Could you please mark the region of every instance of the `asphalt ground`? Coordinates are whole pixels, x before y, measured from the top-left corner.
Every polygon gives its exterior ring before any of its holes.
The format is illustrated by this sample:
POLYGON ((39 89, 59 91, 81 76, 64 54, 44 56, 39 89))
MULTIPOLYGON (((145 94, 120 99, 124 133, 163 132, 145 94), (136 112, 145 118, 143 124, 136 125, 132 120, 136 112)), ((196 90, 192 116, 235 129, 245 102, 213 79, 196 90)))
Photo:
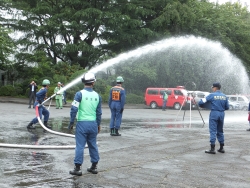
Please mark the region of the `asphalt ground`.
MULTIPOLYGON (((200 115, 198 110, 184 111, 171 110, 163 111, 159 109, 149 109, 144 106, 125 105, 120 133, 122 137, 111 137, 108 132, 109 126, 110 111, 104 103, 101 128, 101 132, 98 136, 100 159, 98 166, 99 173, 94 175, 87 172, 86 168, 90 166, 88 151, 86 148, 84 155, 84 162, 82 167, 83 175, 78 177, 69 175, 69 170, 73 169, 74 150, 46 150, 28 149, 0 148, 1 167, 0 182, 0 187, 106 187, 179 187, 183 188, 198 187, 214 187, 223 188, 237 187, 250 188, 250 159, 249 142, 250 132, 245 130, 249 127, 247 119, 247 111, 226 111, 224 131, 225 135, 225 153, 205 154, 205 150, 209 148, 209 134, 208 125, 209 111, 203 110, 200 115), (39 165, 30 163, 30 158, 35 153, 43 153, 39 165), (202 117, 205 123, 203 125, 202 117)), ((35 115, 34 110, 26 108, 29 100, 0 97, 0 141, 6 143, 7 141, 18 144, 27 144, 27 140, 32 134, 27 131, 26 127, 28 123, 35 115)), ((74 139, 47 133, 39 133, 44 144, 54 144, 58 142, 65 144, 74 144, 74 139)), ((69 119, 69 105, 61 109, 55 109, 52 102, 50 121, 54 130, 53 120, 65 118, 66 124, 69 119)), ((216 150, 220 146, 217 141, 216 150)), ((38 130, 40 125, 36 125, 38 130)))

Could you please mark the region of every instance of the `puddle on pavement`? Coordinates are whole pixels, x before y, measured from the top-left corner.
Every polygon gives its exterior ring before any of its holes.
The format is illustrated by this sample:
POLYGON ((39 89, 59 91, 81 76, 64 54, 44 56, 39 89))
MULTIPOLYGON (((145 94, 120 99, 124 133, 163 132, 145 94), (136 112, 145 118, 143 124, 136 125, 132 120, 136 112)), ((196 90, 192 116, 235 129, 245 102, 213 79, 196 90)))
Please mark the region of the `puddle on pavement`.
MULTIPOLYGON (((61 145, 68 145, 70 139, 73 144, 74 142, 74 138, 66 137, 59 136, 55 137, 51 134, 43 130, 43 128, 38 124, 35 125, 36 129, 28 131, 26 128, 27 125, 24 125, 19 122, 15 122, 10 125, 6 122, 3 122, 4 129, 0 129, 0 139, 1 143, 6 143, 13 144, 20 143, 30 145, 48 145, 52 144, 61 145)), ((191 127, 188 121, 176 121, 173 119, 137 119, 135 120, 122 120, 121 130, 137 128, 149 129, 162 128, 203 128, 204 126, 202 120, 192 121, 191 127)), ((63 118, 59 119, 55 118, 50 118, 49 123, 54 131, 61 132, 69 134, 74 134, 75 128, 75 124, 73 130, 71 131, 68 130, 68 125, 69 123, 68 118, 63 118)), ((103 119, 101 125, 102 127, 100 135, 101 134, 109 133, 110 131, 109 125, 110 121, 109 119, 103 119)))
MULTIPOLYGON (((179 121, 175 121, 175 119, 139 119, 135 120, 122 120, 121 130, 122 129, 127 130, 125 129, 142 128, 165 128, 203 128, 204 126, 202 121, 199 121, 193 122, 191 126, 190 126, 189 122, 185 121, 181 122, 179 121)), ((104 127, 105 134, 107 132, 110 132, 109 127, 109 120, 105 119, 103 120, 102 121, 102 127, 104 127)))
MULTIPOLYGON (((180 123, 180 121, 175 122, 175 119, 139 119, 133 120, 135 119, 131 120, 122 120, 122 122, 121 129, 126 130, 126 129, 141 128, 203 128, 204 126, 202 121, 192 122, 192 126, 190 126, 188 121, 184 121, 180 123)), ((64 118, 66 119, 52 119, 50 120, 52 124, 53 130, 56 131, 66 133, 74 134, 74 128, 73 130, 69 132, 67 126, 68 128, 69 123, 68 118, 64 118)), ((109 123, 110 125, 110 119, 102 119, 101 125, 102 127, 100 135, 101 134, 110 132, 109 123)), ((74 127, 75 129, 75 124, 74 127)))
MULTIPOLYGON (((0 169, 2 169, 2 173, 0 183, 0 187, 56 187, 97 187, 92 184, 78 184, 76 180, 70 175, 63 179, 63 174, 71 169, 64 165, 58 164, 59 161, 65 158, 72 156, 72 160, 74 156, 74 149, 66 150, 62 152, 59 150, 45 150, 5 148, 0 148, 0 169)), ((9 122, 2 122, 0 132, 0 139, 1 143, 16 144, 39 145, 75 145, 75 139, 71 137, 56 136, 53 134, 43 131, 42 127, 38 124, 36 125, 36 129, 31 131, 27 131, 25 123, 15 122, 10 125, 9 122)), ((137 128, 145 129, 186 128, 190 128, 188 120, 182 123, 177 122, 173 119, 138 119, 136 120, 123 120, 122 123, 121 129, 133 129, 137 128)), ((49 122, 53 130, 58 132, 69 133, 67 128, 69 123, 68 118, 54 119, 50 118, 49 122)), ((109 125, 109 119, 103 119, 101 124, 102 128, 101 134, 105 134, 110 132, 109 125)), ((192 123, 192 128, 202 128, 203 124, 201 120, 192 123)), ((69 134, 74 134, 74 130, 69 134)))

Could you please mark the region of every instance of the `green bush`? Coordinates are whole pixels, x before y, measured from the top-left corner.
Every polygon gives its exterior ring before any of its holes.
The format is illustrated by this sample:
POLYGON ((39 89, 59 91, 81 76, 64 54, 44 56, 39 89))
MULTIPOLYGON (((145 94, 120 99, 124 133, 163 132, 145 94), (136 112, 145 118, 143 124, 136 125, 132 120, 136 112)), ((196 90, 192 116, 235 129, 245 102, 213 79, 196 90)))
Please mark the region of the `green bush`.
MULTIPOLYGON (((53 95, 54 94, 54 90, 56 86, 52 86, 50 85, 47 93, 47 97, 49 97, 53 95)), ((40 89, 40 88, 39 87, 39 89, 40 89)), ((38 89, 38 91, 39 91, 39 90, 38 89)))
POLYGON ((102 103, 108 103, 109 94, 111 87, 112 86, 105 86, 105 88, 102 87, 100 91, 99 88, 94 85, 94 90, 100 95, 102 99, 102 103))
POLYGON ((22 95, 23 94, 23 90, 22 87, 19 86, 15 86, 15 89, 16 95, 22 95))
POLYGON ((72 87, 67 90, 66 91, 66 100, 73 100, 76 93, 77 92, 83 89, 83 84, 81 83, 82 84, 78 84, 72 87))
POLYGON ((0 96, 16 96, 17 94, 14 87, 11 85, 5 85, 7 86, 2 86, 0 89, 0 96))
POLYGON ((108 103, 109 94, 100 94, 100 95, 102 99, 102 103, 108 103))
POLYGON ((1 86, 0 89, 0 96, 7 96, 8 94, 8 90, 7 92, 6 86, 1 86))
POLYGON ((129 104, 143 104, 144 102, 144 97, 143 96, 139 96, 135 94, 130 94, 126 95, 126 103, 129 104))

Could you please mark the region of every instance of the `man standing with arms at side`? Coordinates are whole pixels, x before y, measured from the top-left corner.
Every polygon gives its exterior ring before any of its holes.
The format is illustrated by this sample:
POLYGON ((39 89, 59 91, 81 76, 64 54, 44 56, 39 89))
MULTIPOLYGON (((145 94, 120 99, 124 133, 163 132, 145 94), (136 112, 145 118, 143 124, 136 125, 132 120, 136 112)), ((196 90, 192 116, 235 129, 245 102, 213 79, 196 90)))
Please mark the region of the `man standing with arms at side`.
POLYGON ((29 107, 27 108, 31 108, 31 100, 32 102, 32 106, 34 104, 36 96, 36 91, 38 88, 35 82, 33 81, 29 84, 28 88, 30 89, 29 94, 29 107))
MULTIPOLYGON (((67 104, 66 99, 66 90, 64 90, 63 95, 63 104, 66 105, 67 104)), ((64 87, 64 83, 61 83, 61 87, 63 88, 64 87)))
POLYGON ((224 145, 224 136, 223 129, 225 112, 224 111, 229 109, 228 99, 225 94, 224 94, 220 91, 221 85, 217 82, 218 83, 213 83, 212 87, 213 93, 209 94, 206 98, 200 100, 199 105, 201 107, 205 107, 209 105, 211 109, 209 120, 209 124, 210 138, 211 148, 210 150, 206 150, 205 153, 211 154, 215 154, 215 148, 216 136, 220 144, 220 148, 217 151, 221 153, 225 153, 225 150, 223 149, 224 145))
POLYGON ((111 131, 110 135, 113 136, 121 136, 118 131, 120 128, 122 117, 122 115, 124 108, 126 96, 125 90, 122 86, 122 84, 124 81, 122 77, 120 76, 118 76, 116 80, 117 85, 111 88, 110 91, 108 103, 111 111, 110 130, 111 131))
POLYGON ((166 111, 166 107, 168 98, 167 89, 163 92, 163 102, 162 111, 166 111))
POLYGON ((62 105, 63 101, 63 93, 61 93, 57 94, 61 89, 62 87, 61 86, 61 82, 58 82, 57 87, 54 88, 54 94, 56 94, 56 97, 55 95, 56 105, 56 109, 60 109, 58 108, 62 109, 63 107, 63 103, 62 105))
POLYGON ((97 144, 97 135, 100 131, 101 115, 102 115, 101 104, 101 98, 98 93, 96 93, 93 89, 96 79, 94 73, 85 73, 83 76, 82 81, 84 84, 84 89, 76 93, 74 99, 72 103, 70 114, 70 123, 68 127, 69 130, 73 129, 74 121, 77 116, 77 121, 75 133, 76 146, 75 151, 75 157, 74 162, 75 166, 73 170, 69 172, 72 175, 82 176, 81 166, 83 162, 84 150, 86 143, 88 144, 89 152, 91 160, 92 166, 86 170, 96 175, 98 173, 97 169, 97 165, 99 160, 99 156, 97 144))

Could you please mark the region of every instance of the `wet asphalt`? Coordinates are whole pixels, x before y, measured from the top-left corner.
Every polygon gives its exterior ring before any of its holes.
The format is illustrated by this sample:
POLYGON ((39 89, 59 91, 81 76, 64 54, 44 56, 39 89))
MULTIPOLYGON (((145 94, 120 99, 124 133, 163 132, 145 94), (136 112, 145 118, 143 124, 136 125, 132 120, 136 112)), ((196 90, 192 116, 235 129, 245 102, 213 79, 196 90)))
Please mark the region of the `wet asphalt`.
MULTIPOLYGON (((126 105, 120 132, 122 136, 112 138, 109 134, 109 125, 110 111, 104 103, 101 128, 101 132, 98 136, 100 159, 98 166, 99 173, 95 175, 88 173, 86 169, 90 166, 90 159, 87 148, 84 152, 84 162, 82 167, 83 175, 78 177, 69 175, 69 170, 73 170, 74 149, 21 149, 0 147, 1 170, 0 175, 0 187, 90 187, 110 187, 198 187, 240 187, 245 188, 250 187, 250 156, 249 145, 250 132, 245 130, 249 127, 247 119, 248 111, 226 111, 224 131, 225 135, 225 153, 205 154, 205 150, 209 148, 209 136, 208 123, 209 111, 201 110, 201 116, 197 110, 183 110, 179 111, 170 109, 163 111, 159 109, 150 109, 143 105, 126 105)), ((27 100, 0 97, 0 142, 14 144, 59 145, 74 145, 74 138, 66 137, 46 132, 37 124, 36 129, 32 132, 27 131, 26 127, 30 120, 35 117, 34 109, 28 109, 27 100)), ((66 132, 69 119, 70 104, 61 109, 55 109, 53 102, 50 108, 50 123, 55 131, 66 132)), ((220 146, 216 142, 216 150, 220 146)))

